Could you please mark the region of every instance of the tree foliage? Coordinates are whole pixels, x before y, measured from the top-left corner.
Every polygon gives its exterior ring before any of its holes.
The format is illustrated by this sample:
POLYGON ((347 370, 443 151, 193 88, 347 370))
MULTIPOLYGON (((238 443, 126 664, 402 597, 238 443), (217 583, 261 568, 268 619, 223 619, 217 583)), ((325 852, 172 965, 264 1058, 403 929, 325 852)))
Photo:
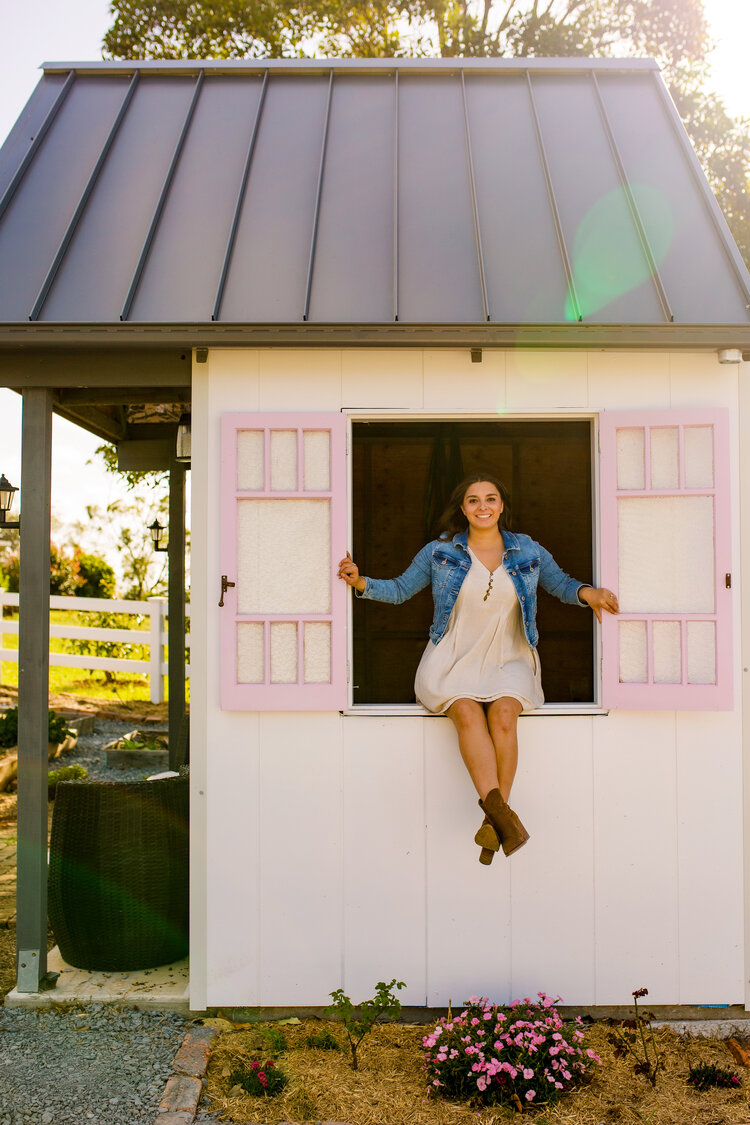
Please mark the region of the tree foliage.
POLYGON ((105 58, 397 57, 441 56, 445 57, 650 56, 657 60, 741 251, 750 263, 750 121, 732 121, 720 99, 706 90, 706 61, 711 45, 702 0, 296 0, 112 0, 113 23, 103 41, 105 58))
MULTIPOLYGON (((80 583, 80 570, 78 556, 68 554, 62 549, 51 543, 50 548, 50 594, 55 595, 76 595, 80 583)), ((14 593, 19 592, 20 572, 20 551, 16 550, 7 555, 3 563, 3 569, 7 591, 14 593)))

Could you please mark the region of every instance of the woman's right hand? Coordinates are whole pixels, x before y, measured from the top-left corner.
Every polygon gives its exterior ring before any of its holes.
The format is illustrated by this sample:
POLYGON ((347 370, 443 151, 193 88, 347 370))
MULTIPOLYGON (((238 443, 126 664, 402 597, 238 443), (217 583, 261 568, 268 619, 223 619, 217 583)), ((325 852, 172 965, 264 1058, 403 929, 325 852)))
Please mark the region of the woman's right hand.
POLYGON ((344 580, 347 584, 360 592, 364 592, 366 585, 366 579, 360 575, 357 564, 351 559, 351 555, 347 552, 346 557, 339 562, 338 577, 344 580))

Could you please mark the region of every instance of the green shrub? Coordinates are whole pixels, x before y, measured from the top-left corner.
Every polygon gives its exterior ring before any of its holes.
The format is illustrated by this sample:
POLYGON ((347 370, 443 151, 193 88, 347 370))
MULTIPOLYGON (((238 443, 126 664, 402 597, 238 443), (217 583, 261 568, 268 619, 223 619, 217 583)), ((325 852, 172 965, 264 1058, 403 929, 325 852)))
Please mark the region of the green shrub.
POLYGON ((84 767, 79 764, 72 764, 53 771, 50 771, 48 775, 48 789, 55 789, 58 783, 63 781, 78 780, 86 780, 88 777, 88 772, 84 767))
POLYGON ((278 1053, 283 1052, 287 1046, 287 1042, 284 1033, 276 1028, 272 1027, 262 1029, 262 1035, 270 1051, 278 1053))
POLYGON ((104 560, 100 557, 76 551, 76 557, 79 568, 79 577, 80 583, 75 592, 76 596, 87 597, 112 598, 115 596, 116 580, 114 569, 104 560))
POLYGON ((395 978, 389 983, 377 982, 375 996, 356 1007, 341 988, 329 994, 334 1002, 325 1009, 325 1015, 341 1019, 344 1025, 351 1052, 353 1070, 358 1070, 358 1048, 362 1040, 371 1032, 374 1025, 379 1019, 398 1019, 401 1013, 401 1005, 393 990, 405 988, 405 982, 397 982, 395 978))
MULTIPOLYGON (((79 562, 77 558, 67 554, 61 549, 51 543, 50 548, 50 594, 55 595, 75 595, 80 584, 79 562)), ((20 551, 15 551, 6 557, 3 567, 8 591, 15 593, 19 592, 20 570, 20 551)))
POLYGON ((702 1092, 714 1087, 734 1089, 740 1088, 741 1080, 738 1075, 715 1064, 700 1063, 691 1066, 689 1072, 688 1083, 702 1092))
MULTIPOLYGON (((0 747, 5 749, 18 745, 18 707, 7 710, 0 718, 0 747)), ((48 741, 58 743, 64 741, 70 731, 65 720, 50 709, 48 716, 48 741)))
POLYGON ((306 1039, 306 1045, 308 1048, 324 1050, 340 1050, 340 1045, 334 1035, 329 1031, 321 1031, 309 1035, 306 1039))

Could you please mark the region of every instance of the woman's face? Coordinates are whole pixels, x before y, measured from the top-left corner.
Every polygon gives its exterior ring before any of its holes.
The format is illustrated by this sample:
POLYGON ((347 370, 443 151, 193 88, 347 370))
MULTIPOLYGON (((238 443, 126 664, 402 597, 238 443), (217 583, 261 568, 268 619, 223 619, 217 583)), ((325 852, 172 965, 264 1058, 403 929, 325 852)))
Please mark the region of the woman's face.
POLYGON ((503 504, 498 490, 491 482, 481 481, 470 485, 464 496, 461 509, 468 521, 470 528, 484 529, 496 526, 503 510, 503 504))

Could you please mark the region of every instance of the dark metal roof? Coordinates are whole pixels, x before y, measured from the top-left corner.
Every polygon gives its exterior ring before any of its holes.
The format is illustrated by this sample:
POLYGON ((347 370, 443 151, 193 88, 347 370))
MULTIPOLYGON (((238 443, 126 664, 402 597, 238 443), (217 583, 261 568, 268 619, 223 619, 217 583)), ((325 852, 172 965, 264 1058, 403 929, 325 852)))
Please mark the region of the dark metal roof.
POLYGON ((750 279, 654 63, 649 60, 448 60, 46 63, 43 77, 0 154, 0 337, 41 339, 57 326, 93 331, 110 325, 138 338, 187 325, 196 334, 266 330, 356 326, 423 326, 549 328, 551 338, 587 325, 605 340, 607 327, 633 326, 673 343, 677 329, 717 328, 723 342, 750 343, 750 279))

